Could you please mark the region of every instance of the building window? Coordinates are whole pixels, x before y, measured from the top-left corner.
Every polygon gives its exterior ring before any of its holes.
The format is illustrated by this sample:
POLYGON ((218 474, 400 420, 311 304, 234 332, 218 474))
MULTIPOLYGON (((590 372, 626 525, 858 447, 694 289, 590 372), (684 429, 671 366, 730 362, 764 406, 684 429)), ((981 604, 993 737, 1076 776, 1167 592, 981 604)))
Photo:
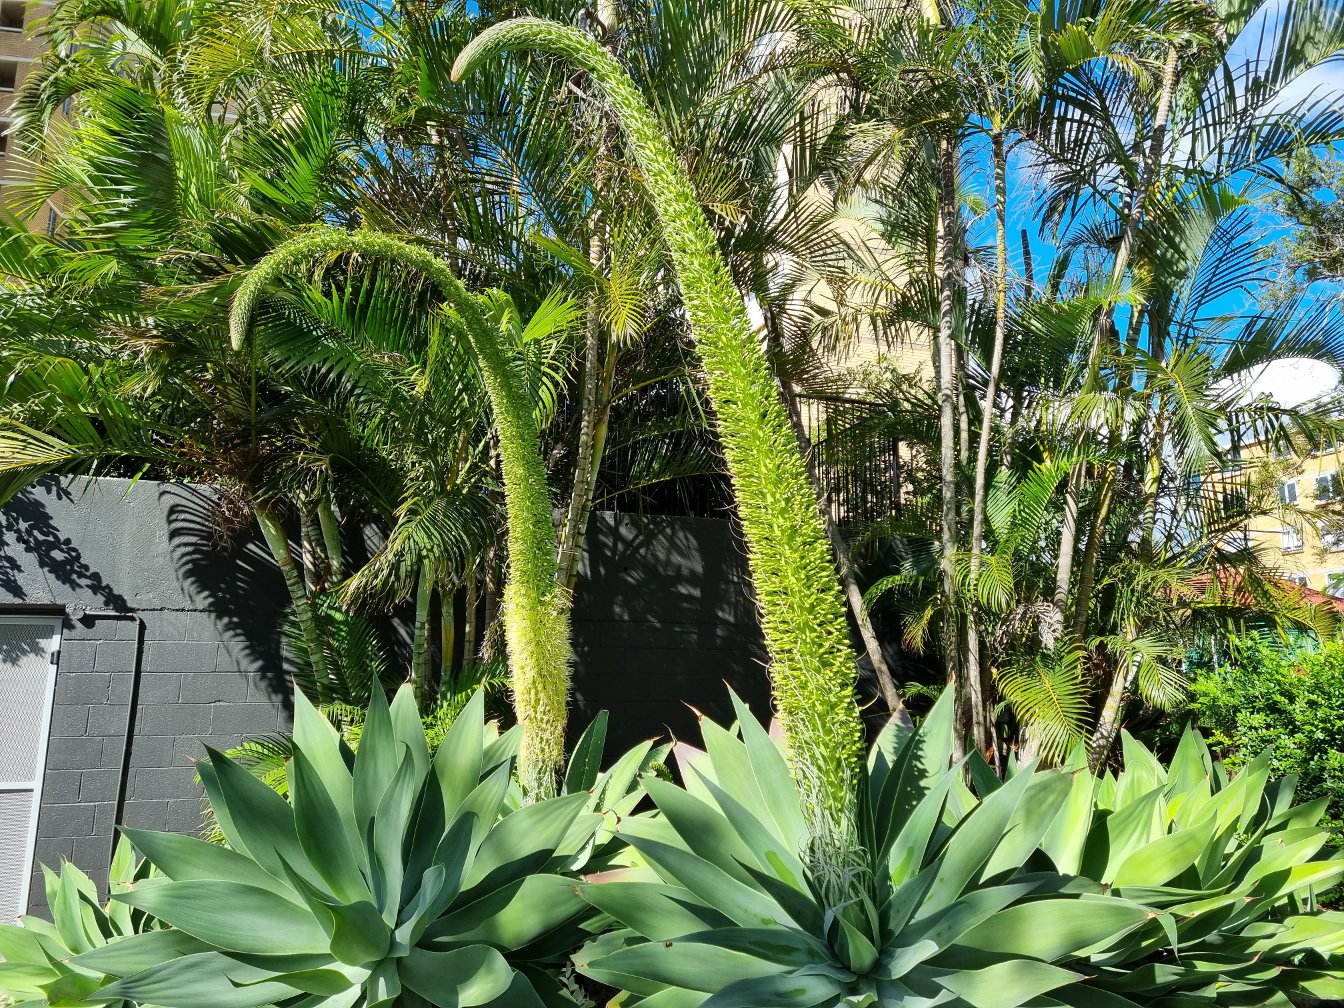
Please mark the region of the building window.
POLYGON ((1325 590, 1327 594, 1337 598, 1344 598, 1344 570, 1337 570, 1335 571, 1326 571, 1325 574, 1326 583, 1325 590))
POLYGON ((1287 505, 1294 505, 1298 503, 1298 492, 1296 480, 1288 480, 1280 483, 1278 490, 1278 495, 1282 504, 1287 505))
POLYGON ((1344 550, 1344 530, 1327 522, 1320 522, 1319 529, 1322 548, 1328 551, 1344 550))
POLYGON ((1296 573, 1285 574, 1285 580, 1293 584, 1304 588, 1309 587, 1309 579, 1306 574, 1296 573))
POLYGON ((13 31, 23 31, 25 24, 25 3, 21 0, 0 0, 0 30, 13 31))
POLYGON ((59 220, 57 210, 53 207, 49 207, 47 222, 47 233, 54 236, 56 232, 59 220))
POLYGON ((14 91, 17 85, 19 64, 13 60, 0 60, 0 91, 14 91))
POLYGON ((1337 470, 1336 471, 1317 476, 1315 480, 1315 497, 1317 501, 1331 501, 1339 499, 1344 495, 1344 487, 1341 483, 1341 473, 1337 470))
POLYGON ((1223 492, 1221 499, 1222 516, 1226 518, 1233 518, 1245 515, 1247 511, 1247 494, 1241 490, 1230 490, 1223 492))
POLYGON ((1286 553, 1302 551, 1304 545, 1301 529, 1291 526, 1286 526, 1281 529, 1281 550, 1286 553))

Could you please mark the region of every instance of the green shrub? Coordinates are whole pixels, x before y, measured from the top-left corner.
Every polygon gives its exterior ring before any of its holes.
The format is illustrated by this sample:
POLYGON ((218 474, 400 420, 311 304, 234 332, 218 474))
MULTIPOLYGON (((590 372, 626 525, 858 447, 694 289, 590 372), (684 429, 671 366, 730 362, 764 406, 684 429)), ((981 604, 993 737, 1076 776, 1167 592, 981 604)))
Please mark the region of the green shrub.
POLYGON ((431 758, 423 724, 407 685, 389 707, 376 690, 356 754, 329 723, 297 693, 293 753, 287 766, 290 802, 218 752, 201 765, 202 780, 229 848, 171 834, 126 830, 127 837, 165 877, 114 896, 115 903, 152 915, 179 935, 179 947, 164 949, 155 936, 137 935, 75 957, 72 965, 120 978, 97 995, 177 1008, 251 1008, 298 999, 315 1006, 531 1005, 572 1002, 557 969, 596 925, 596 914, 575 892, 575 872, 603 870, 615 850, 607 822, 631 813, 640 796, 634 785, 638 773, 662 755, 646 742, 604 775, 597 772, 601 730, 580 741, 566 779, 570 794, 526 804, 512 773, 516 740, 511 734, 486 742, 480 694, 468 704, 431 758))
POLYGON ((1253 638, 1234 642, 1227 662, 1199 673, 1192 683, 1190 711, 1229 771, 1236 772, 1263 753, 1270 753, 1270 765, 1274 777, 1296 776, 1298 795, 1306 800, 1325 799, 1327 804, 1323 825, 1336 832, 1344 825, 1344 643, 1326 643, 1315 651, 1286 652, 1253 638))

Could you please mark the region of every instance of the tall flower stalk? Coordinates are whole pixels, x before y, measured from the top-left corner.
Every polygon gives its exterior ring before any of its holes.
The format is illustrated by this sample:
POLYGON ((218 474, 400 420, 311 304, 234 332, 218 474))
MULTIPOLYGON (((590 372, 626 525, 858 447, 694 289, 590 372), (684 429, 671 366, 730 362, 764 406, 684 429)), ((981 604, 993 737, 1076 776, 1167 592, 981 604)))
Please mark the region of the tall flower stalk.
POLYGON ((488 58, 509 50, 537 50, 561 56, 587 72, 611 109, 640 172, 665 237, 704 370, 742 525, 766 643, 771 657, 774 695, 791 750, 793 772, 812 812, 813 857, 839 864, 833 855, 851 847, 855 814, 852 778, 862 756, 862 726, 854 695, 854 658, 848 642, 845 611, 817 501, 761 343, 756 336, 687 175, 649 107, 619 63, 591 38, 572 28, 542 19, 519 18, 489 28, 465 47, 453 67, 453 79, 460 80, 488 58))
POLYGON ((316 257, 353 253, 390 260, 425 276, 439 288, 472 347, 490 400, 497 428, 508 528, 509 568, 502 613, 509 656, 510 681, 517 717, 524 733, 517 767, 525 792, 532 801, 556 794, 558 774, 564 762, 564 738, 572 656, 568 593, 556 584, 555 533, 532 403, 524 386, 490 323, 473 297, 443 262, 426 250, 385 235, 322 229, 287 241, 261 260, 240 285, 230 311, 230 333, 235 350, 244 347, 255 306, 269 282, 316 257))

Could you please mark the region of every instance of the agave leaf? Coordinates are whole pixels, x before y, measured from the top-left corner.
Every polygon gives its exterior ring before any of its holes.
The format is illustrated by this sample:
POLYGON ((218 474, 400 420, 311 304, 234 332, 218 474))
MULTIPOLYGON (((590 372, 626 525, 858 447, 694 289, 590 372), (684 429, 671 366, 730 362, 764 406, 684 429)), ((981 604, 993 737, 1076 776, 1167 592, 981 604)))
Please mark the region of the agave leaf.
POLYGON ((475 944, 444 952, 414 949, 400 962, 400 975, 403 985, 436 1006, 470 1008, 488 1003, 506 993, 514 979, 514 973, 502 955, 496 950, 485 945, 475 944))
MULTIPOLYGON (((356 825, 365 841, 367 824, 372 823, 385 794, 391 785, 402 762, 397 752, 389 707, 381 690, 373 690, 356 756, 353 775, 353 794, 356 825)), ((372 848, 369 852, 370 865, 374 865, 375 857, 372 848)))
POLYGON ((735 692, 728 690, 738 718, 738 722, 751 770, 751 777, 760 793, 762 802, 768 813, 768 817, 757 816, 764 823, 773 820, 778 835, 799 850, 805 845, 807 834, 806 820, 798 796, 798 792, 784 755, 779 746, 754 717, 747 706, 735 692))
POLYGON ((445 814, 451 817, 467 797, 480 783, 483 770, 483 756, 480 727, 484 714, 484 701, 482 692, 477 690, 446 733, 435 754, 433 765, 434 775, 440 790, 445 814))
MULTIPOLYGON (((693 797, 673 784, 651 779, 645 786, 647 793, 690 851, 744 884, 751 885, 751 879, 743 866, 760 864, 756 856, 723 812, 693 797)), ((713 791, 713 782, 706 779, 706 785, 713 791)))
POLYGON ((351 773, 345 759, 339 734, 329 720, 318 711, 300 690, 296 690, 294 696, 293 741, 292 752, 301 752, 339 816, 346 834, 357 846, 360 842, 360 832, 356 824, 351 773))
POLYGON ((841 964, 835 961, 827 944, 819 939, 797 929, 771 928, 727 927, 698 931, 694 935, 681 938, 683 942, 703 944, 745 953, 753 957, 797 969, 801 969, 821 963, 841 964))
POLYGON ((1119 865, 1110 881, 1114 887, 1121 888, 1130 885, 1165 885, 1194 865, 1211 841, 1215 820, 1210 817, 1201 824, 1166 835, 1134 851, 1119 865))
POLYGON ((323 883, 311 867, 299 843, 291 808, 286 801, 261 781, 219 752, 207 748, 211 774, 202 773, 202 779, 221 828, 235 850, 253 859, 264 870, 279 880, 285 880, 290 869, 297 872, 310 884, 321 887, 323 883), (217 814, 221 808, 226 810, 224 817, 217 814))
POLYGON ((266 954, 281 948, 299 953, 320 952, 328 946, 328 940, 311 911, 264 889, 240 883, 216 880, 190 880, 165 883, 116 895, 115 899, 150 913, 167 924, 218 948, 241 953, 266 954))
POLYGON ((431 762, 427 737, 416 703, 412 686, 403 683, 397 690, 389 709, 389 720, 396 749, 402 753, 402 758, 409 755, 414 765, 416 779, 423 779, 431 762))
POLYGON ((143 1004, 167 1004, 182 1003, 184 991, 190 991, 189 1002, 197 1008, 256 1008, 303 993, 285 984, 264 981, 241 986, 229 974, 238 964, 220 953, 205 952, 185 956, 160 964, 133 976, 119 980, 104 989, 101 996, 105 998, 123 998, 143 1004))
POLYGON ((590 834, 601 825, 601 817, 596 815, 578 815, 587 803, 587 794, 578 793, 528 805, 503 817, 487 835, 478 850, 473 864, 464 884, 465 896, 469 898, 481 891, 496 889, 541 869, 549 860, 574 823, 586 820, 590 834))
POLYGON ((912 919, 918 921, 947 906, 957 899, 987 861, 1000 842, 1033 778, 1033 773, 1023 772, 992 794, 963 819, 947 842, 940 856, 938 872, 921 906, 912 919))
POLYGON ((623 837, 650 862, 656 866, 664 877, 683 886, 708 905, 713 906, 744 927, 766 927, 777 924, 797 924, 779 904, 759 889, 739 882, 717 867, 690 852, 675 846, 622 832, 623 837))
POLYGON ((994 964, 978 970, 932 971, 929 976, 943 987, 958 995, 974 1008, 1019 1008, 1037 996, 1064 986, 1079 979, 1080 975, 1043 962, 1015 959, 994 964))
POLYGON ((574 879, 553 875, 535 874, 514 880, 439 918, 424 931, 435 947, 449 943, 479 942, 505 949, 521 948, 584 911, 588 907, 577 891, 578 885, 574 879))
POLYGON ((1111 883, 1117 870, 1130 854, 1165 834, 1165 824, 1162 807, 1163 798, 1161 789, 1156 789, 1128 804, 1119 807, 1094 828, 1089 838, 1081 867, 1081 874, 1105 883, 1111 883))
MULTIPOLYGON (((387 924, 395 927, 401 899, 406 867, 404 853, 408 830, 424 778, 424 771, 417 768, 415 757, 408 752, 403 756, 377 807, 377 811, 366 827, 371 837, 370 861, 373 902, 379 907, 387 924)), ((360 753, 367 743, 366 739, 361 741, 360 753)))
POLYGON ((274 877, 260 869, 256 862, 221 845, 178 834, 153 832, 123 827, 122 833, 144 857, 154 863, 165 876, 175 881, 227 878, 249 885, 273 890, 278 896, 295 901, 295 893, 274 877))
POLYGON ((596 785, 601 769, 600 764, 607 734, 608 712, 604 710, 599 712, 580 737, 574 747, 564 779, 564 790, 569 793, 591 790, 596 785))
MULTIPOLYGON (((947 794, 952 785, 951 774, 946 774, 943 779, 923 794, 901 825, 899 832, 888 844, 886 855, 888 876, 893 887, 898 888, 906 884, 919 873, 925 862, 930 840, 942 816, 947 794)), ((911 904, 901 909, 907 916, 892 925, 898 929, 916 908, 911 904)))
POLYGON ((1070 796, 1073 780, 1069 775, 1059 771, 1027 771, 1022 774, 1030 778, 1025 795, 1014 811, 1003 837, 979 875, 982 881, 1020 868, 1038 847, 1070 796))
POLYGON ((328 907, 333 919, 333 929, 330 938, 330 950, 334 957, 343 963, 355 966, 365 966, 385 957, 388 953, 393 934, 376 906, 367 899, 353 903, 336 903, 328 907))
POLYGON ((948 952, 938 957, 937 962, 946 966, 952 961, 967 961, 958 951, 962 949, 974 953, 975 965, 984 965, 983 956, 1024 957, 1049 962, 1076 955, 1083 950, 1107 947, 1152 918, 1147 908, 1113 897, 1082 898, 1075 899, 1044 899, 1008 907, 963 934, 948 952))
POLYGON ((898 943, 884 951, 879 963, 882 972, 893 979, 901 977, 914 966, 927 960, 956 942, 963 934, 1037 888, 1036 883, 1020 883, 993 887, 967 893, 950 905, 901 932, 898 943))
MULTIPOLYGON (((788 974, 744 979, 730 984, 703 1001, 700 1008, 810 1008, 817 1005, 837 1003, 843 995, 843 985, 833 978, 819 975, 788 974)), ((640 1006, 646 1005, 653 999, 646 999, 640 1006)))
POLYGON ((208 950, 200 941, 181 931, 169 929, 162 929, 133 934, 81 954, 71 960, 71 964, 81 969, 114 977, 130 976, 172 959, 208 950))
POLYGON ((587 902, 645 938, 654 941, 668 940, 695 932, 718 929, 731 926, 731 920, 717 911, 698 902, 690 891, 680 887, 654 882, 607 882, 597 885, 583 885, 578 892, 587 902))
MULTIPOLYGON (((293 816, 299 841, 312 866, 338 901, 351 903, 370 902, 374 899, 364 875, 360 870, 362 847, 357 837, 347 830, 345 821, 320 775, 301 748, 296 746, 291 756, 288 770, 293 816)), ((230 877, 220 872, 211 877, 230 877)), ((350 779, 348 773, 344 776, 348 786, 350 779)))
MULTIPOLYGON (((795 853, 795 848, 784 838, 773 832, 730 794, 706 777, 704 784, 730 825, 741 837, 742 843, 755 854, 753 859, 760 869, 801 893, 807 893, 806 869, 795 853)), ((743 862, 750 873, 750 862, 743 862)))
POLYGON ((633 977, 658 985, 671 985, 686 989, 714 993, 741 979, 767 976, 786 972, 787 966, 742 952, 682 939, 650 942, 619 949, 587 964, 584 971, 598 979, 601 975, 633 977))

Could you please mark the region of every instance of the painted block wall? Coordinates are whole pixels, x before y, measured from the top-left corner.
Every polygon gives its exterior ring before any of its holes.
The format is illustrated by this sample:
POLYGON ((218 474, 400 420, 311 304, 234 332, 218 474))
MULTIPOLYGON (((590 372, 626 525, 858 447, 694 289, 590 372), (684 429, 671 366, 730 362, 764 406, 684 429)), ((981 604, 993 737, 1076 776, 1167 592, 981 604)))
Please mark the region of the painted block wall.
MULTIPOLYGON (((52 866, 69 857, 104 886, 115 823, 193 833, 200 825, 200 800, 193 764, 207 745, 225 749, 244 737, 282 729, 288 724, 288 684, 277 623, 288 601, 283 583, 260 542, 247 534, 223 541, 210 520, 216 497, 208 488, 104 479, 38 486, 0 511, 0 612, 64 613, 52 725, 38 826, 37 859, 52 866), (138 650, 141 672, 134 707, 130 693, 138 650)), ((727 683, 764 715, 768 704, 763 645, 736 532, 729 521, 594 514, 575 600, 574 728, 578 732, 602 708, 612 712, 608 752, 612 757, 642 739, 669 733, 695 740, 696 710, 731 721, 727 683)), ((39 913, 46 905, 39 877, 30 887, 30 906, 39 913)))

